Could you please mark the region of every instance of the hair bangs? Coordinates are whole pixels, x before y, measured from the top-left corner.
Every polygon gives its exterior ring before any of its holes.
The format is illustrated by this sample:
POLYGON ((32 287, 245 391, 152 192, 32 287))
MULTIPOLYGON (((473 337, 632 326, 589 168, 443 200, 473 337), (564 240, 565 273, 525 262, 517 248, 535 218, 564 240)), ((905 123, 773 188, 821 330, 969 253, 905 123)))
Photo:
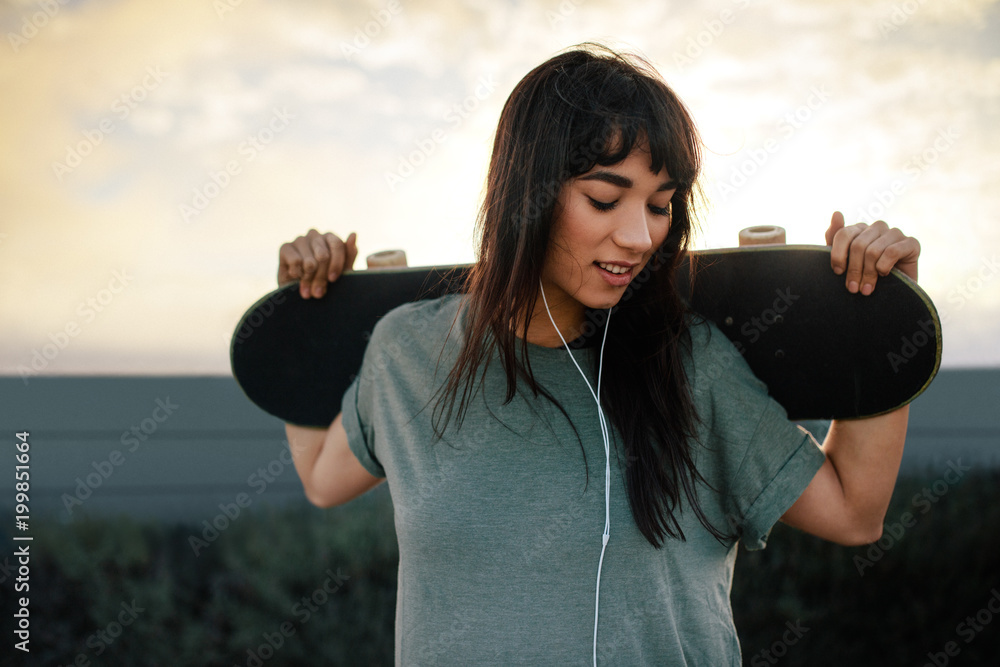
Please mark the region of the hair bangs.
POLYGON ((700 170, 701 158, 696 129, 684 105, 647 62, 635 55, 629 62, 616 53, 617 58, 647 76, 635 76, 631 70, 608 69, 591 61, 560 68, 553 85, 569 122, 565 124, 565 173, 572 177, 585 173, 597 165, 608 166, 622 162, 636 149, 650 154, 650 170, 655 173, 663 169, 678 183, 678 190, 684 193, 690 190, 700 170))

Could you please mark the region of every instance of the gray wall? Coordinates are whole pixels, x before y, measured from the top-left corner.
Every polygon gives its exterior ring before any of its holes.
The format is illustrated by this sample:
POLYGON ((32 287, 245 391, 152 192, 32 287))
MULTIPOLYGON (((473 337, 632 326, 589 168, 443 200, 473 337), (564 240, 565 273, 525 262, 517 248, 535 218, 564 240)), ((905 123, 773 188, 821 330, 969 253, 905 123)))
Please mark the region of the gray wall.
MULTIPOLYGON (((301 486, 288 456, 282 423, 252 406, 230 377, 86 377, 34 378, 26 384, 16 377, 0 377, 0 425, 6 446, 0 477, 0 510, 13 508, 13 445, 17 431, 30 431, 31 455, 31 511, 34 518, 45 514, 69 521, 86 514, 126 513, 138 517, 187 520, 197 524, 220 513, 219 504, 232 504, 244 493, 244 504, 256 507, 303 501, 301 486), (81 501, 66 507, 66 496, 81 501)), ((904 473, 921 471, 936 476, 945 472, 949 459, 979 467, 1000 465, 1000 370, 943 370, 928 391, 912 404, 909 434, 903 465, 904 473)))

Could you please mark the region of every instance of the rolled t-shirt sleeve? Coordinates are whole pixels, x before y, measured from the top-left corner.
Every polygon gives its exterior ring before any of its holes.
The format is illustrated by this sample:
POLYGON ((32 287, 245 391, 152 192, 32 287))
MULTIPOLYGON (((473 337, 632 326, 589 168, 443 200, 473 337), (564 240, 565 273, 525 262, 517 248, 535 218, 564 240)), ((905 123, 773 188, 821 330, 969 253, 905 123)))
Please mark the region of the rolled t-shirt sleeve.
POLYGON ((349 447, 364 468, 373 475, 379 477, 385 477, 385 470, 374 454, 375 433, 370 419, 372 394, 368 382, 363 382, 360 372, 348 388, 343 397, 341 406, 342 412, 342 421, 347 437, 349 447))
POLYGON ((752 550, 764 548, 771 528, 801 495, 825 460, 825 456, 817 443, 806 430, 789 421, 785 409, 769 396, 766 385, 755 377, 743 357, 720 331, 711 324, 711 335, 705 346, 707 354, 705 360, 696 366, 696 391, 707 405, 707 436, 717 451, 715 477, 720 477, 724 508, 731 525, 739 526, 741 540, 746 548, 752 550))
POLYGON ((737 511, 743 517, 741 541, 748 550, 764 549, 771 528, 795 502, 811 481, 825 460, 824 454, 810 434, 799 427, 792 425, 793 431, 789 431, 778 424, 761 424, 755 439, 749 445, 739 475, 752 483, 740 484, 734 499, 737 511))

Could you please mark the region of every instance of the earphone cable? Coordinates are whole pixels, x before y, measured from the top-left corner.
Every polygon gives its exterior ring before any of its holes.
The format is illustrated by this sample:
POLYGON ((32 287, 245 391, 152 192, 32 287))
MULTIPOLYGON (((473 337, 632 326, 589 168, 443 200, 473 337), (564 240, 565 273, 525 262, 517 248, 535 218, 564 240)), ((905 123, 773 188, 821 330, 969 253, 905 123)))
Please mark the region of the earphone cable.
POLYGON ((603 363, 603 354, 611 312, 609 307, 601 345, 598 370, 597 391, 593 389, 569 348, 568 344, 556 325, 548 305, 542 284, 539 279, 540 288, 543 300, 549 319, 557 333, 574 365, 583 378, 596 403, 606 457, 605 484, 605 525, 602 537, 602 548, 598 568, 595 598, 595 614, 593 648, 593 664, 597 667, 597 638, 599 611, 600 579, 605 552, 610 536, 610 452, 609 433, 606 420, 599 400, 603 363))

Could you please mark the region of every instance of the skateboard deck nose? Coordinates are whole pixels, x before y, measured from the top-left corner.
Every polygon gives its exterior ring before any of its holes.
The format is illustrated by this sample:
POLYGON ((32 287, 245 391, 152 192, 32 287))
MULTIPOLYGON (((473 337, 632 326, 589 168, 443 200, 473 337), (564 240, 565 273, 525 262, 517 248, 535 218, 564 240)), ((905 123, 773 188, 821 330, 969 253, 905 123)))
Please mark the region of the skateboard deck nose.
POLYGON ((898 271, 880 279, 872 295, 849 294, 841 278, 830 270, 830 249, 823 246, 784 246, 780 245, 713 251, 691 257, 696 276, 681 281, 693 310, 715 323, 745 358, 757 377, 767 384, 773 397, 785 407, 791 420, 870 417, 904 406, 927 387, 939 368, 942 344, 940 322, 932 302, 915 283, 898 271))

